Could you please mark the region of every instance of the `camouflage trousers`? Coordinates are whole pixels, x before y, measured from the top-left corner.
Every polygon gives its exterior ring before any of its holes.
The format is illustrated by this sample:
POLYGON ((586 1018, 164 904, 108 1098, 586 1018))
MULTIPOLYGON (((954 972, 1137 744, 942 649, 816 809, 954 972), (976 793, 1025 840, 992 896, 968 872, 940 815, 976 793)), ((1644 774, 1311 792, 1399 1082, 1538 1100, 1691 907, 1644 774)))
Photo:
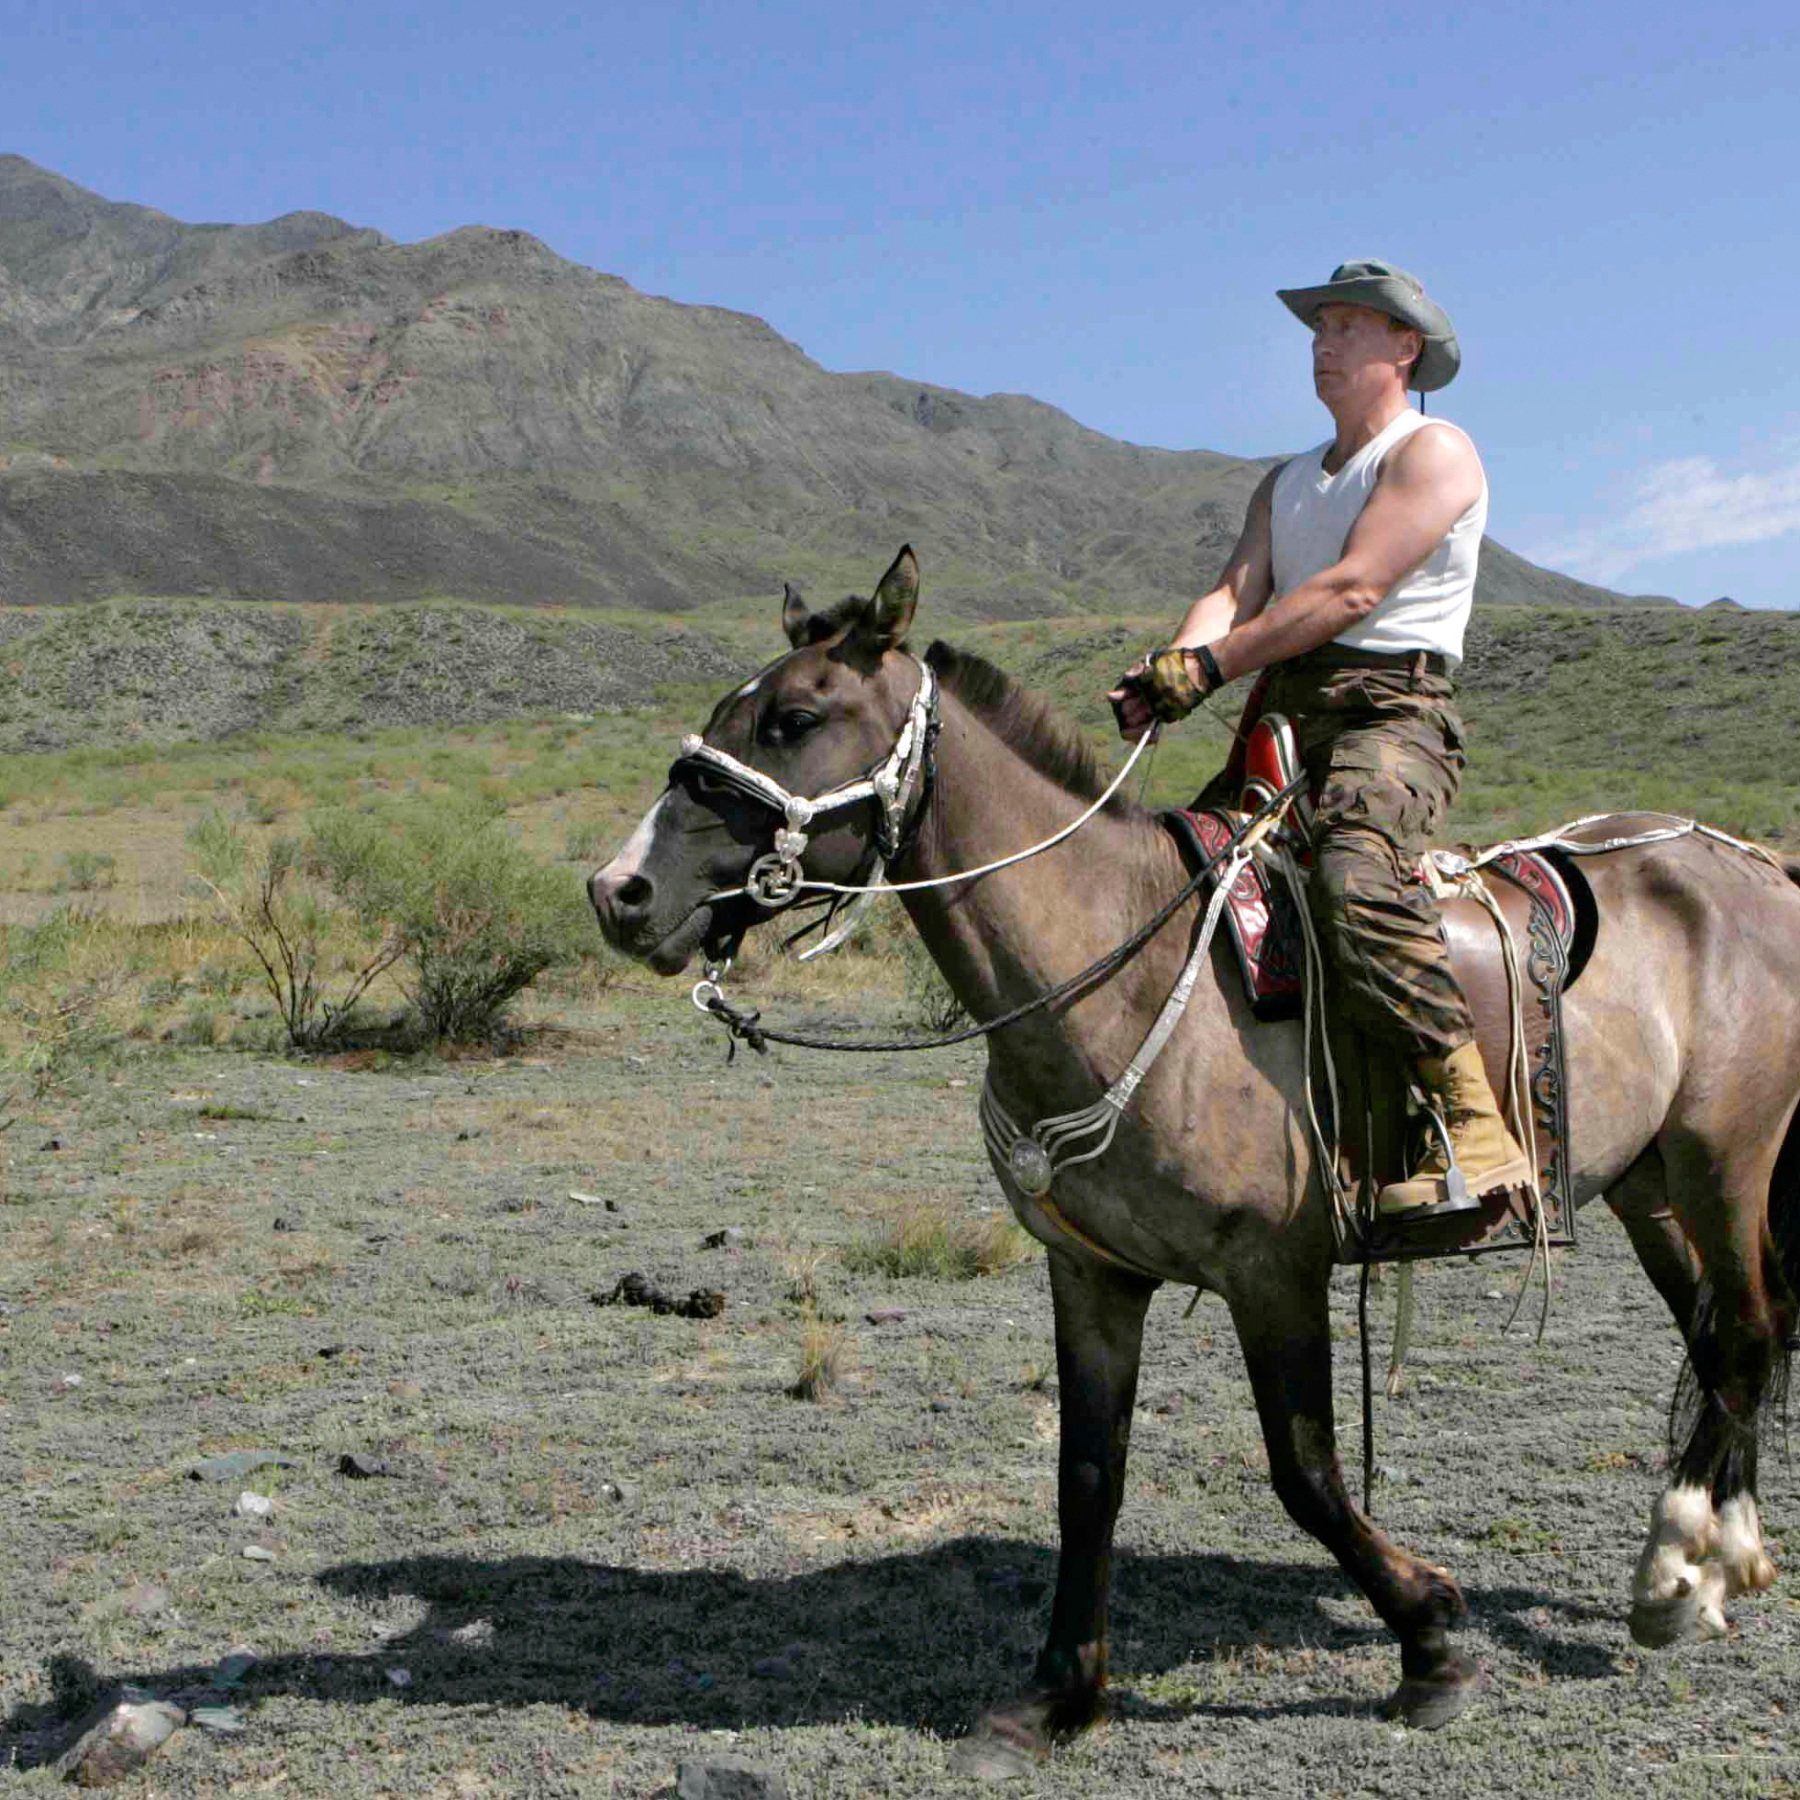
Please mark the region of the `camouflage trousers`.
POLYGON ((1308 898, 1333 978, 1332 1006, 1406 1057, 1443 1057, 1475 1036, 1472 1016, 1452 969, 1435 900, 1410 872, 1456 796, 1464 764, 1462 723, 1442 659, 1365 652, 1331 644, 1273 669, 1262 710, 1285 714, 1293 724, 1316 803, 1314 867, 1308 898))

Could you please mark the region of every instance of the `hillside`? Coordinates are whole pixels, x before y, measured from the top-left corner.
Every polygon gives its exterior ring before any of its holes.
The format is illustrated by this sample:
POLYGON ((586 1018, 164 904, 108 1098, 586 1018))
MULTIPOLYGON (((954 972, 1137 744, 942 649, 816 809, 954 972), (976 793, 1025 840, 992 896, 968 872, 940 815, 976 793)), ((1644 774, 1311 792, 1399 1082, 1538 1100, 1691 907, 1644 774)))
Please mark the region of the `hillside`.
MULTIPOLYGON (((785 577, 840 590, 857 585, 907 537, 928 548, 936 600, 953 614, 981 619, 1172 608, 1219 565, 1264 464, 1203 451, 1171 452, 1116 442, 1025 396, 969 396, 884 374, 830 374, 757 318, 640 295, 624 281, 570 263, 525 233, 473 226, 409 246, 320 213, 295 213, 260 226, 194 225, 99 197, 17 156, 0 156, 0 603, 58 603, 126 594, 293 601, 385 601, 436 597, 673 611, 720 598, 775 592, 785 577)), ((1616 599, 1491 547, 1483 597, 1582 604, 1616 599)))

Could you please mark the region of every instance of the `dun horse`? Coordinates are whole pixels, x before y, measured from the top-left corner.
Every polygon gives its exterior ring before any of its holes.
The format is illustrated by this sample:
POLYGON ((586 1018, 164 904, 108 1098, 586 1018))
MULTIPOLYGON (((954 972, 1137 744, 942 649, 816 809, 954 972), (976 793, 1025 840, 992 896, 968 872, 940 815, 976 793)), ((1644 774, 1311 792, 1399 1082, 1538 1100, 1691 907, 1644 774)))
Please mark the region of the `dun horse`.
MULTIPOLYGON (((1255 1021, 1221 942, 1177 1034, 1142 1086, 1106 1154, 1057 1175, 1055 1221, 995 1163, 1016 1215, 1047 1246, 1060 1382, 1060 1563, 1050 1627, 1029 1688, 971 1739, 972 1767, 1016 1764, 1097 1717, 1106 1681, 1109 1567, 1148 1304, 1160 1277, 1221 1295, 1240 1337, 1277 1493, 1293 1519, 1332 1552, 1400 1641, 1402 1677, 1388 1710, 1417 1727, 1443 1724, 1466 1704, 1478 1673, 1449 1637, 1465 1603, 1453 1577, 1394 1544, 1350 1499, 1335 1450, 1327 1302, 1335 1239, 1304 1116, 1301 1027, 1255 1021)), ((1653 1646, 1723 1632, 1725 1600, 1772 1583, 1755 1501, 1758 1408, 1784 1384, 1800 1259, 1800 874, 1699 834, 1584 860, 1601 921, 1591 959, 1565 1000, 1577 1202, 1605 1197, 1689 1344, 1683 1403, 1672 1414, 1672 1468, 1632 1583, 1632 1634, 1653 1646)), ((792 650, 718 704, 703 736, 724 758, 687 756, 625 847, 590 883, 607 939, 667 975, 734 942, 761 912, 743 888, 784 825, 778 802, 717 770, 759 771, 774 795, 822 796, 881 767, 906 729, 926 672, 903 647, 917 601, 918 565, 904 550, 871 597, 811 615, 792 594, 783 621, 792 650)), ((1116 799, 1077 834, 1032 861, 904 897, 911 920, 968 1013, 991 1020, 1081 971, 1178 892, 1186 876, 1173 840, 1147 813, 1116 799)), ((955 875, 1036 843, 1070 823, 1102 790, 1090 752, 1047 709, 986 663, 938 643, 925 657, 939 688, 935 765, 888 850, 890 881, 955 875)), ((1130 1060, 1177 978, 1195 922, 1196 900, 1107 982, 990 1037, 990 1086, 1010 1116, 1026 1123, 1088 1105, 1130 1060)), ((880 793, 807 819, 806 878, 851 883, 865 879, 884 825, 880 793)))

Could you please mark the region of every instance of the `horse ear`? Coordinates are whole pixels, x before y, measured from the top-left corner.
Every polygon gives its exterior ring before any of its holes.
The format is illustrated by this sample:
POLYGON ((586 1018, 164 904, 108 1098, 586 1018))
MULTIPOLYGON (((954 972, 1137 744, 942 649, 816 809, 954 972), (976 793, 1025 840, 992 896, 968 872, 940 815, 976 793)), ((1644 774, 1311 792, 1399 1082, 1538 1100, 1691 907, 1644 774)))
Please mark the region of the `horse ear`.
POLYGON ((790 582, 784 582, 784 602, 782 614, 782 628, 791 646, 798 649, 805 640, 807 629, 811 616, 800 591, 790 582))
POLYGON ((901 644, 910 629, 919 594, 919 564, 910 544, 903 547, 881 580, 856 633, 871 648, 885 650, 901 644))

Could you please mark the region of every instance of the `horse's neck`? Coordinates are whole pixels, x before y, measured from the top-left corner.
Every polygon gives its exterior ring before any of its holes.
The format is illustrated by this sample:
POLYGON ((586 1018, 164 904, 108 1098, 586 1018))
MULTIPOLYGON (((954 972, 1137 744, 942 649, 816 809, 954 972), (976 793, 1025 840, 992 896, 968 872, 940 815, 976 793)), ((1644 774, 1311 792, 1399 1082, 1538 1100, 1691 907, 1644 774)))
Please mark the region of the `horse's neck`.
MULTIPOLYGON (((1069 978, 1114 948, 1174 893, 1181 881, 1180 859, 1169 836, 1149 818, 1101 812, 1057 848, 976 881, 906 896, 907 910, 964 1009, 978 1020, 991 1019, 1069 978)), ((950 696, 945 697, 931 811, 904 874, 913 880, 956 873, 1024 850, 1070 824, 1088 804, 1043 774, 950 696)), ((1046 1010, 1001 1033, 990 1045, 1001 1062, 1049 1062, 1071 1075, 1083 1065, 1105 1067, 1129 1057, 1179 969, 1187 935, 1173 922, 1130 965, 1086 1002, 1046 1010)))

